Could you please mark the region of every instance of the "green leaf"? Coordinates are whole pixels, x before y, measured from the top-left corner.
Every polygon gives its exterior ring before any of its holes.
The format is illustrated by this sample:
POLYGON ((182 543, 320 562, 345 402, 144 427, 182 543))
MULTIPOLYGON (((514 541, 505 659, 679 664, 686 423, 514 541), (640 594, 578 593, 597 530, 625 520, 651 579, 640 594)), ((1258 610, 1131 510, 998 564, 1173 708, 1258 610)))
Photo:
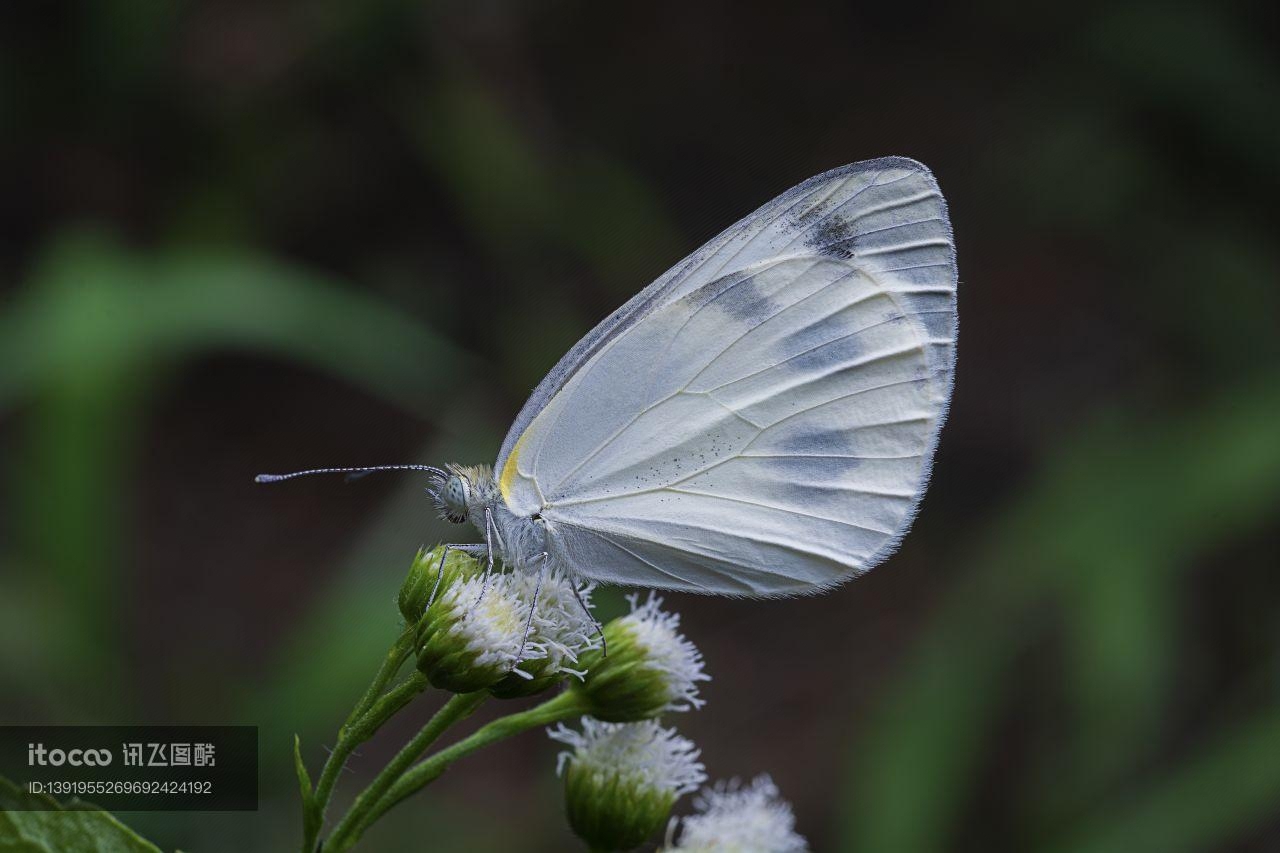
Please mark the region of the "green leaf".
POLYGON ((301 796, 305 807, 310 811, 313 786, 300 752, 300 737, 295 733, 294 740, 294 756, 295 770, 298 779, 301 796))
POLYGON ((322 816, 321 808, 314 800, 313 785, 301 755, 300 738, 295 732, 294 739, 294 764, 303 806, 304 838, 315 838, 322 816))
POLYGON ((27 793, 10 781, 0 776, 0 851, 7 853, 121 853, 160 853, 160 849, 139 836, 109 813, 74 801, 63 807, 51 798, 27 793), (24 810, 37 802, 48 808, 40 811, 24 810))

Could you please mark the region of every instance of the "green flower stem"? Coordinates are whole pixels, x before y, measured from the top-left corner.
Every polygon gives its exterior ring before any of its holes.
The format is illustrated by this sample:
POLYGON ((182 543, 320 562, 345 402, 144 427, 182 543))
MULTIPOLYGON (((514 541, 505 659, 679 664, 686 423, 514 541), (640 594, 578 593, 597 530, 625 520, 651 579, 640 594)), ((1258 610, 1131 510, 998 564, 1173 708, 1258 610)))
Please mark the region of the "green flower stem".
POLYGON ((322 771, 311 806, 312 812, 311 822, 307 827, 305 853, 313 852, 323 824, 325 811, 338 777, 348 758, 355 748, 371 738, 383 724, 430 685, 425 676, 416 671, 412 675, 376 701, 359 720, 349 726, 344 727, 322 771))
POLYGON ((357 798, 347 813, 338 824, 322 849, 327 853, 345 851, 355 844, 366 827, 375 818, 369 813, 394 784, 447 728, 469 716, 489 695, 486 690, 468 693, 455 694, 400 751, 357 798))
POLYGON ((386 686, 399 671, 408 655, 413 651, 415 632, 412 626, 407 626, 389 650, 382 664, 370 685, 354 707, 340 730, 340 735, 357 720, 381 697, 386 686))
POLYGON ((395 713, 429 685, 424 677, 415 671, 409 678, 384 695, 385 687, 399 671, 413 647, 413 631, 407 628, 391 647, 373 680, 353 709, 339 731, 337 742, 325 763, 310 801, 304 803, 304 836, 302 853, 311 853, 315 850, 327 807, 338 777, 347 760, 356 747, 368 739, 395 713))
MULTIPOLYGON (((576 691, 569 690, 531 709, 494 720, 467 737, 427 758, 394 781, 384 795, 369 807, 367 816, 361 818, 350 840, 352 844, 365 829, 391 808, 443 774, 453 762, 486 746, 530 729, 548 725, 581 715, 588 710, 584 701, 576 691)), ((347 847, 334 847, 333 851, 343 851, 347 847)))
POLYGON ((431 686, 426 676, 415 670, 409 677, 379 698, 367 712, 354 724, 347 729, 345 737, 358 744, 367 740, 392 716, 404 707, 418 694, 431 686))

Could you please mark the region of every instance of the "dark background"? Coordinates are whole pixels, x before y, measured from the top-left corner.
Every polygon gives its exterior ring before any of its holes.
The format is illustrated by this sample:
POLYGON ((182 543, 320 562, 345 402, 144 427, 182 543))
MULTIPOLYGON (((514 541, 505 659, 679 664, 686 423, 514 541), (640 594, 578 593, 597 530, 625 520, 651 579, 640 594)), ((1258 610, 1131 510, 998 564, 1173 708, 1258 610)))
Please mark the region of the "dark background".
MULTIPOLYGON (((816 850, 1259 850, 1280 847, 1280 535, 1280 260, 1275 199, 1280 182, 1280 75, 1273 4, 615 4, 108 0, 96 3, 6 3, 0 14, 0 478, 0 718, 24 722, 250 723, 263 727, 260 813, 124 815, 158 844, 193 851, 291 849, 299 836, 290 737, 299 732, 312 768, 395 632, 394 592, 417 546, 449 536, 411 475, 254 487, 253 473, 325 465, 492 460, 517 407, 553 362, 596 321, 721 228, 808 176, 846 162, 897 153, 931 166, 951 204, 961 275, 957 395, 922 514, 899 554, 863 579, 822 598, 764 603, 669 597, 709 662, 708 707, 673 721, 700 745, 713 778, 772 772, 816 850)), ((547 851, 569 849, 551 743, 536 733, 473 757, 370 833, 367 850, 547 851)), ((440 700, 426 697, 355 758, 339 792, 343 803, 440 700)))

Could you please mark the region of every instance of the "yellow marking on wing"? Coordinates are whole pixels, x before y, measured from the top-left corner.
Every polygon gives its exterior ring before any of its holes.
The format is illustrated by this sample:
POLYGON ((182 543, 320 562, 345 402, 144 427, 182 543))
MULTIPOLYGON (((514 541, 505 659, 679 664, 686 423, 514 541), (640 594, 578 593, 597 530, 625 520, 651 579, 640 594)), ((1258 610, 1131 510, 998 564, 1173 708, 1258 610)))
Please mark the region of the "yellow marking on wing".
POLYGON ((529 433, 528 428, 516 442, 504 466, 499 479, 500 492, 505 501, 509 499, 511 484, 517 474, 517 461, 523 445, 529 433))

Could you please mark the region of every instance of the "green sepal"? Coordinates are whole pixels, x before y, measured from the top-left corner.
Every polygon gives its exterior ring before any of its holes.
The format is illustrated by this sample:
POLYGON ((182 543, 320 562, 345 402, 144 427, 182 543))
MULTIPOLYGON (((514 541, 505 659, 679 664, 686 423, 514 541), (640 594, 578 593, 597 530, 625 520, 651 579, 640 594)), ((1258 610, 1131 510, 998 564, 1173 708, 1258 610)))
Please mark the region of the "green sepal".
POLYGON ((469 693, 488 688, 503 677, 503 672, 497 665, 477 666, 478 652, 467 648, 464 642, 448 635, 450 624, 433 606, 420 622, 416 639, 417 667, 434 687, 456 693, 469 693))
POLYGON ((674 793, 650 787, 628 777, 612 775, 602 778, 599 772, 571 762, 565 772, 565 797, 567 818, 573 831, 594 850, 609 851, 627 851, 640 846, 666 823, 676 798, 674 793))
POLYGON ((452 548, 444 558, 442 578, 437 589, 437 577, 445 547, 438 545, 429 550, 419 549, 397 595, 397 607, 408 625, 414 625, 422 618, 433 591, 443 591, 447 586, 481 570, 480 564, 475 558, 452 548))
POLYGON ((556 672, 552 674, 545 674, 551 662, 546 657, 521 662, 517 668, 532 677, 526 678, 513 672, 507 674, 488 689, 495 698, 506 699, 523 698, 540 694, 562 682, 567 674, 563 672, 556 672))
POLYGON ((605 722, 635 722, 656 717, 666 709, 672 697, 667 675, 652 666, 646 649, 635 641, 630 626, 621 619, 615 619, 606 625, 603 632, 608 655, 601 649, 589 650, 580 657, 579 665, 587 671, 583 681, 573 685, 572 689, 581 693, 589 705, 591 715, 605 722))

